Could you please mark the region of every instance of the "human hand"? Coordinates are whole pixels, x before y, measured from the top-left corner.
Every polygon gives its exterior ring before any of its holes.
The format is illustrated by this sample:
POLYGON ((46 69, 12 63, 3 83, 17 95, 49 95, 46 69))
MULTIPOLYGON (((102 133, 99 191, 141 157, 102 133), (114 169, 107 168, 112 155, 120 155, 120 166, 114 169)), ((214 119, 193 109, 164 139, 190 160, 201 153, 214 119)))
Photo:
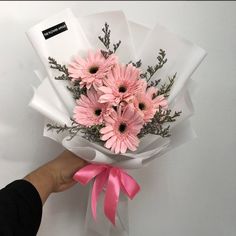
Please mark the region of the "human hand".
POLYGON ((40 167, 26 176, 24 179, 32 183, 38 191, 41 198, 43 204, 52 192, 60 192, 66 190, 71 187, 76 183, 73 179, 73 176, 76 171, 86 165, 86 162, 67 150, 66 150, 57 157, 57 158, 40 167))

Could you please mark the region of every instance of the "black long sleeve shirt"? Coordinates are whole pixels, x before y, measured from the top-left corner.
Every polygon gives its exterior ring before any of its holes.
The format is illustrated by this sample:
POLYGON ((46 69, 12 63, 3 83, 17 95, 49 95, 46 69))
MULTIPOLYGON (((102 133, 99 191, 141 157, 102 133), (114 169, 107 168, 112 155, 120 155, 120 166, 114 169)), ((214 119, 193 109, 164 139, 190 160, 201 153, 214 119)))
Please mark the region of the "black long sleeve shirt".
POLYGON ((29 182, 25 180, 16 180, 8 185, 4 188, 0 190, 0 236, 35 236, 39 228, 41 222, 42 212, 42 203, 39 194, 34 186, 29 182))

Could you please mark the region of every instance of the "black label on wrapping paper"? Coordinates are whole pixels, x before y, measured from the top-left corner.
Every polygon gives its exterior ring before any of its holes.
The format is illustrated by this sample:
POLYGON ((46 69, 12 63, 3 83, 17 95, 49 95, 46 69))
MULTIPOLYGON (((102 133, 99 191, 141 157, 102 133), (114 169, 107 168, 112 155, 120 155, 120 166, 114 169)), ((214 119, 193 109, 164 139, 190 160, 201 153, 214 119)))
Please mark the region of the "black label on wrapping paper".
POLYGON ((46 40, 59 34, 69 29, 67 27, 65 23, 66 22, 61 22, 63 23, 60 23, 54 26, 42 31, 43 34, 45 39, 46 39, 46 40))

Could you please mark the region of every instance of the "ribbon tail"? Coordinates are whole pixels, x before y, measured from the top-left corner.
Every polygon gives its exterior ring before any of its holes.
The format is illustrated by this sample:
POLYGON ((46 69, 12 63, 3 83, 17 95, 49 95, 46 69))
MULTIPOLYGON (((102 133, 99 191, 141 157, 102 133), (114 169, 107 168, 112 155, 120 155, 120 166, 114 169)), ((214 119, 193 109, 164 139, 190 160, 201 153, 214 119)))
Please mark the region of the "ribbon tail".
POLYGON ((94 182, 93 188, 92 188, 91 205, 92 214, 94 219, 96 220, 97 201, 98 201, 99 196, 107 180, 108 175, 106 170, 105 172, 100 173, 96 178, 94 182))
POLYGON ((140 187, 136 181, 129 175, 125 172, 121 170, 120 172, 120 176, 121 188, 124 193, 131 199, 133 199, 138 192, 140 191, 140 187))
POLYGON ((120 189, 119 170, 116 168, 111 168, 110 171, 108 179, 107 188, 104 201, 104 210, 105 214, 110 221, 111 221, 114 226, 115 224, 116 211, 119 199, 120 189))

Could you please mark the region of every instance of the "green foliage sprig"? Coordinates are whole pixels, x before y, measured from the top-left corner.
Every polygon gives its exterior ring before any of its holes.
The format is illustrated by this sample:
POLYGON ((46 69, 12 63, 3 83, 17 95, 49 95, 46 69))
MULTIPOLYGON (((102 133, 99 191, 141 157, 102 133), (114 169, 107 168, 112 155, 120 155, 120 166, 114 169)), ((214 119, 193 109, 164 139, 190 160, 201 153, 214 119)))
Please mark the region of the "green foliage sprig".
POLYGON ((139 68, 141 67, 142 63, 141 59, 136 62, 132 62, 131 60, 128 64, 132 64, 134 67, 139 68))
POLYGON ((54 77, 54 79, 59 80, 66 80, 70 82, 70 85, 67 85, 66 88, 71 92, 74 99, 76 100, 80 98, 81 94, 86 94, 86 88, 81 88, 79 82, 77 81, 74 82, 72 81, 70 76, 69 75, 68 68, 64 65, 59 64, 54 58, 50 57, 47 59, 49 60, 50 68, 57 70, 62 73, 62 75, 54 77))
POLYGON ((157 79, 157 80, 150 81, 148 85, 148 87, 157 87, 161 81, 161 79, 157 79))
POLYGON ((111 44, 110 40, 111 30, 110 31, 109 26, 106 21, 105 24, 103 28, 102 29, 103 34, 104 32, 104 36, 98 36, 98 38, 103 44, 107 50, 101 50, 102 55, 106 58, 107 58, 112 54, 116 52, 119 47, 121 43, 121 40, 120 40, 116 43, 113 44, 113 49, 110 48, 110 44, 111 44))
POLYGON ((76 100, 80 98, 82 94, 86 95, 86 91, 87 91, 85 87, 81 88, 79 84, 75 84, 71 86, 67 86, 67 89, 71 92, 74 99, 76 100))
POLYGON ((160 49, 157 57, 157 64, 153 66, 148 66, 148 67, 146 71, 147 72, 142 73, 140 76, 141 78, 146 79, 147 82, 149 82, 156 72, 163 67, 166 62, 167 62, 166 53, 164 50, 160 49))
POLYGON ((175 73, 172 77, 168 77, 168 82, 163 84, 163 86, 162 84, 158 91, 157 96, 159 95, 163 95, 162 94, 166 97, 168 97, 172 87, 174 84, 176 77, 177 74, 175 73))
POLYGON ((145 124, 141 130, 138 136, 140 138, 144 137, 145 135, 150 134, 159 135, 164 138, 164 137, 168 137, 171 135, 170 132, 170 125, 164 127, 165 124, 168 123, 176 121, 176 118, 180 116, 181 112, 181 111, 176 112, 175 110, 174 114, 171 114, 171 109, 163 110, 160 106, 159 109, 156 113, 151 121, 151 122, 145 124))
POLYGON ((70 75, 69 77, 68 67, 67 69, 66 65, 62 65, 58 63, 57 62, 54 58, 50 57, 48 57, 49 65, 50 63, 50 68, 57 70, 62 73, 60 76, 55 77, 56 80, 71 80, 70 75))
POLYGON ((59 135, 59 133, 68 132, 69 137, 68 140, 70 140, 74 138, 79 132, 82 134, 82 137, 92 142, 100 142, 100 129, 104 126, 100 125, 94 125, 90 127, 87 127, 80 125, 73 120, 71 126, 67 126, 66 124, 63 126, 56 124, 47 124, 48 131, 51 130, 55 130, 59 135))

